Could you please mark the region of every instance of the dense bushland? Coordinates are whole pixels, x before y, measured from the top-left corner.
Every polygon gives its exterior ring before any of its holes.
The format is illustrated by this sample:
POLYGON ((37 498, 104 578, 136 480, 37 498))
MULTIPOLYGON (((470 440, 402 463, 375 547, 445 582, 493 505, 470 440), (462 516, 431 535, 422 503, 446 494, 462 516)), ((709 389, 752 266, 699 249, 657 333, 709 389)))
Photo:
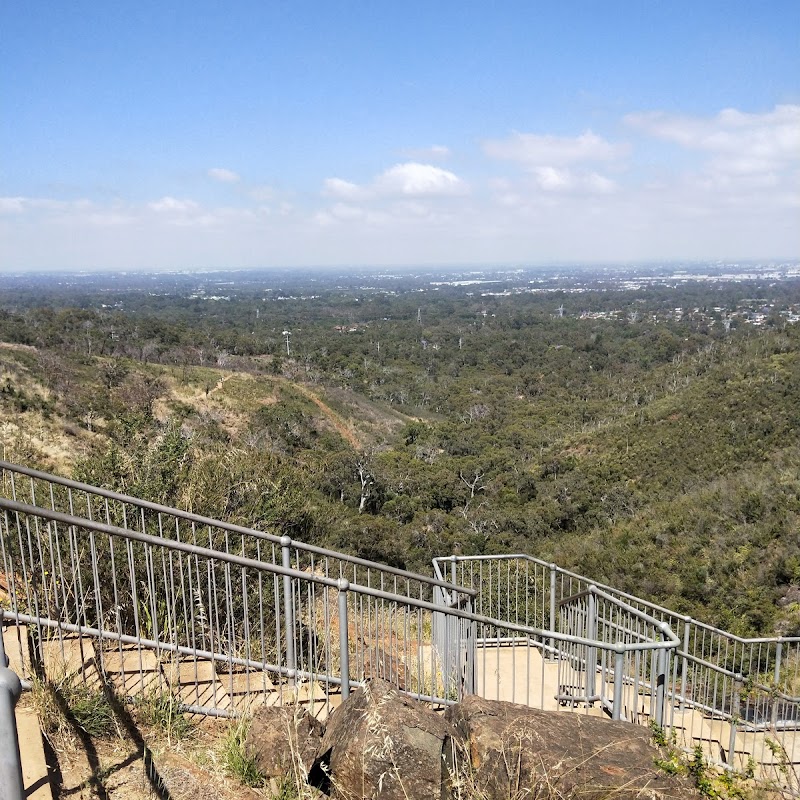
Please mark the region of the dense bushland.
POLYGON ((327 290, 307 300, 253 292, 222 301, 132 292, 74 298, 9 296, 0 314, 0 430, 6 458, 51 468, 134 495, 428 572, 430 557, 451 553, 528 552, 741 633, 800 633, 800 440, 800 331, 775 313, 759 328, 739 322, 726 331, 720 320, 750 297, 792 298, 799 287, 786 283, 778 288, 747 285, 561 295, 475 296, 465 291, 372 293, 327 290), (572 309, 562 318, 552 312, 562 301, 572 309), (291 330, 289 356, 283 331, 291 330))

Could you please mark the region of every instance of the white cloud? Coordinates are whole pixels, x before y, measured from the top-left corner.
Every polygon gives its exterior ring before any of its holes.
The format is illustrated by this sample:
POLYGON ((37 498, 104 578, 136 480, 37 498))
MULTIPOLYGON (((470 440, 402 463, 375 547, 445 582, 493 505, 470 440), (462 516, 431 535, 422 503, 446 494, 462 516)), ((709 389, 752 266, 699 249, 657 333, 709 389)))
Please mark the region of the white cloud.
POLYGON ((99 210, 88 214, 85 217, 87 224, 99 227, 117 227, 132 224, 137 220, 134 214, 110 210, 99 210))
POLYGON ((314 215, 313 220, 318 226, 327 227, 340 223, 365 223, 370 226, 382 225, 390 220, 390 216, 383 212, 371 210, 363 207, 340 202, 314 215))
POLYGON ((340 219, 360 219, 365 216, 365 212, 363 208, 358 207, 342 203, 337 203, 330 209, 330 213, 334 216, 340 219))
POLYGON ((570 137, 524 133, 515 133, 506 139, 485 141, 483 145, 484 152, 491 158, 515 162, 530 174, 532 183, 527 182, 512 192, 506 191, 499 194, 506 205, 510 205, 515 197, 524 198, 521 202, 526 203, 531 190, 552 194, 565 194, 570 193, 590 195, 608 194, 617 190, 617 184, 608 177, 590 169, 588 165, 593 163, 616 161, 628 152, 627 144, 614 144, 588 130, 578 136, 570 137))
POLYGON ((374 184, 376 190, 381 194, 411 196, 440 195, 456 195, 465 194, 468 190, 467 184, 454 173, 435 166, 416 162, 408 162, 397 164, 383 172, 376 180, 374 184))
POLYGON ((159 213, 186 213, 193 212, 198 210, 198 204, 191 200, 181 200, 170 196, 166 196, 158 200, 148 204, 148 208, 153 211, 159 213))
POLYGON ((24 213, 26 206, 26 198, 20 197, 0 197, 0 213, 24 213))
POLYGON ((712 117, 697 117, 673 115, 658 111, 626 115, 625 122, 631 127, 647 135, 678 144, 684 148, 710 153, 710 167, 735 175, 750 175, 784 169, 791 164, 800 162, 800 105, 777 105, 773 111, 759 114, 747 113, 734 109, 725 109, 712 117))
POLYGON ((196 202, 188 199, 180 199, 170 196, 166 196, 158 200, 148 203, 146 207, 149 211, 154 212, 158 219, 168 226, 185 227, 208 227, 213 225, 230 223, 234 217, 241 218, 251 216, 251 211, 247 209, 236 209, 224 208, 206 209, 196 202))
POLYGON ((247 191, 247 195, 256 202, 261 204, 273 201, 276 197, 276 193, 274 189, 267 185, 258 185, 250 187, 247 191))
POLYGON ((589 191, 599 194, 609 194, 617 191, 617 184, 612 180, 607 177, 596 172, 592 172, 584 177, 584 184, 589 191))
POLYGON ((541 166, 533 169, 530 178, 524 178, 515 184, 510 181, 505 181, 505 186, 496 181, 489 184, 495 191, 497 196, 509 196, 516 194, 529 192, 531 188, 546 193, 572 193, 588 195, 601 194, 605 195, 618 191, 618 186, 613 180, 597 172, 590 172, 563 167, 541 166))
POLYGON ((560 169, 551 166, 547 167, 538 167, 534 169, 535 178, 537 183, 540 188, 546 191, 556 191, 570 189, 574 184, 572 176, 569 170, 564 169, 560 169))
MULTIPOLYGON (((766 113, 748 113, 733 109, 724 109, 714 116, 702 117, 669 114, 657 111, 625 116, 626 124, 645 135, 706 156, 701 165, 661 178, 662 187, 658 193, 647 194, 645 202, 651 207, 657 205, 660 197, 670 197, 674 208, 692 208, 717 220, 738 221, 739 230, 757 235, 753 220, 780 222, 777 236, 796 244, 800 236, 786 236, 792 225, 798 232, 796 209, 800 203, 800 105, 780 105, 766 113), (789 222, 793 213, 796 221, 789 222)), ((766 231, 760 238, 765 248, 773 244, 766 231)), ((778 252, 790 253, 793 249, 785 244, 778 252)))
POLYGON ((542 167, 561 167, 583 162, 609 161, 619 158, 627 152, 627 145, 613 144, 595 134, 590 129, 575 137, 564 137, 526 133, 515 133, 506 139, 485 141, 483 145, 484 153, 491 158, 517 162, 529 169, 536 169, 542 167))
POLYGON ((800 250, 800 106, 780 106, 763 115, 728 110, 704 118, 656 112, 625 117, 634 150, 589 131, 573 137, 521 133, 483 143, 484 163, 476 166, 480 178, 436 166, 435 153, 420 151, 360 182, 333 176, 322 182, 317 196, 239 182, 230 208, 210 205, 177 195, 166 184, 151 201, 64 199, 18 196, 0 197, 1 269, 98 266, 124 268, 332 264, 366 264, 572 260, 581 261, 657 258, 796 257, 800 250))
POLYGON ((324 182, 323 193, 328 196, 350 200, 358 197, 364 194, 364 190, 356 184, 339 178, 327 178, 324 182))
POLYGON ((396 212, 406 215, 419 218, 429 217, 431 211, 429 206, 416 200, 402 200, 395 204, 394 208, 396 212))
POLYGON ((236 183, 240 181, 240 176, 235 172, 226 168, 216 167, 208 170, 208 176, 217 181, 224 183, 236 183))
MULTIPOLYGON (((393 166, 378 175, 369 183, 361 185, 336 177, 326 179, 323 183, 322 195, 350 204, 357 202, 380 206, 399 198, 412 200, 419 199, 447 198, 469 194, 469 185, 454 173, 433 165, 414 162, 405 162, 393 166)), ((388 214, 381 208, 372 208, 372 214, 366 211, 359 219, 383 222, 388 214)), ((317 219, 326 225, 343 218, 333 207, 327 210, 317 219)), ((402 210, 402 205, 394 207, 402 210)))
POLYGON ((70 201, 63 201, 49 198, 14 196, 16 197, 0 197, 0 213, 17 214, 32 211, 39 211, 50 212, 67 211, 71 209, 86 209, 92 205, 88 200, 82 199, 70 201))

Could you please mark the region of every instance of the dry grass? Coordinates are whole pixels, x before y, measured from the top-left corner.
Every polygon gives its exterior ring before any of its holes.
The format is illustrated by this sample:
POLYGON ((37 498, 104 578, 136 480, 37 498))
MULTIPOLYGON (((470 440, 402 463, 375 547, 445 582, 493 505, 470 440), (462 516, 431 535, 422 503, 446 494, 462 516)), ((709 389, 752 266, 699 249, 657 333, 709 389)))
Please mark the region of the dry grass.
POLYGON ((75 746, 77 736, 82 732, 91 737, 100 738, 119 733, 119 726, 107 697, 99 688, 93 688, 82 682, 79 677, 64 675, 55 680, 35 680, 32 687, 31 704, 39 719, 43 732, 56 750, 75 746))

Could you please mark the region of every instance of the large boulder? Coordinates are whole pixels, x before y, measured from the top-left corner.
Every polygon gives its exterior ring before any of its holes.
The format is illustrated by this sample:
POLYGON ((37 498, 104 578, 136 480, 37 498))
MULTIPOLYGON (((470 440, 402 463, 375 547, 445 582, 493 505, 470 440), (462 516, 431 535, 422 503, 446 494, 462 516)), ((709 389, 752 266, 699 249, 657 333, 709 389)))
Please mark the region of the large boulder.
POLYGON ((403 695, 386 681, 374 678, 365 682, 364 687, 355 691, 329 719, 320 747, 320 754, 309 776, 309 782, 334 797, 391 800, 441 800, 443 746, 449 730, 444 718, 422 703, 403 695))
POLYGON ((254 761, 259 770, 265 777, 281 779, 301 771, 307 774, 317 756, 324 728, 318 720, 308 714, 303 707, 294 705, 279 707, 262 707, 255 714, 245 742, 245 754, 254 761))
POLYGON ((527 797, 590 800, 612 797, 616 800, 639 798, 658 800, 662 798, 695 797, 696 793, 687 780, 666 774, 654 764, 659 753, 646 729, 627 723, 572 713, 546 712, 506 702, 489 701, 476 696, 471 696, 446 711, 445 718, 455 732, 447 741, 444 758, 449 778, 446 782, 444 798, 480 797, 489 800, 527 797))

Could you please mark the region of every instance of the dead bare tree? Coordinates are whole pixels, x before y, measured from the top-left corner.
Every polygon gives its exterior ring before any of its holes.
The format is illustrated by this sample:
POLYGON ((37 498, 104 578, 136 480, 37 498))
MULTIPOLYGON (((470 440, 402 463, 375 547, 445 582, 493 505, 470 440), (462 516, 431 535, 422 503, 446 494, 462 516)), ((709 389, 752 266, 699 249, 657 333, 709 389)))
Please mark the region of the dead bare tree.
POLYGON ((356 463, 356 474, 360 482, 360 498, 359 502, 358 513, 361 514, 365 511, 367 503, 372 494, 374 484, 374 480, 365 458, 360 458, 356 463))
POLYGON ((459 472, 459 478, 469 490, 470 494, 462 510, 462 515, 466 518, 471 504, 478 492, 483 491, 485 487, 481 484, 486 473, 475 469, 470 478, 466 477, 462 471, 459 472))

